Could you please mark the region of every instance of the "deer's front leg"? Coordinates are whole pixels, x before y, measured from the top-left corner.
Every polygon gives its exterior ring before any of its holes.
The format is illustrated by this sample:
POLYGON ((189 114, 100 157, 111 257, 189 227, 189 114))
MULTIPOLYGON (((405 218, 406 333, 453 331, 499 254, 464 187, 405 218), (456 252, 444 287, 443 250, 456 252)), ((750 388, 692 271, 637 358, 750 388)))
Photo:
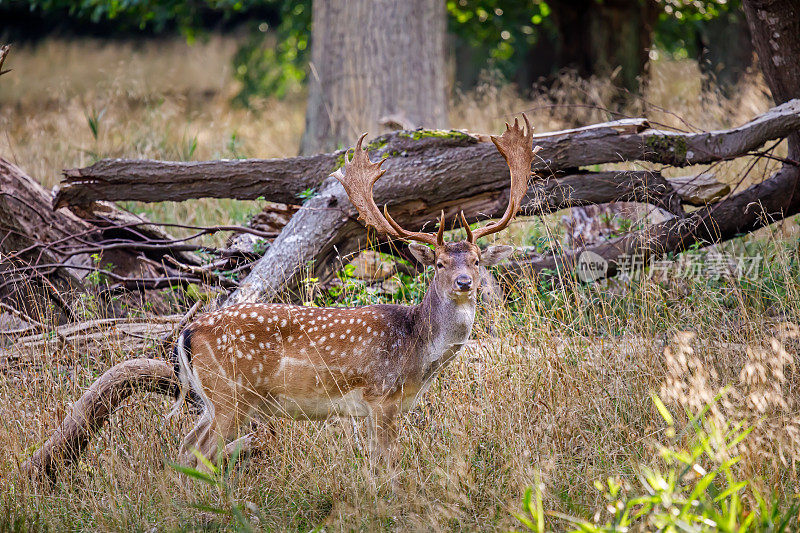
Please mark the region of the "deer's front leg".
POLYGON ((398 435, 398 425, 399 409, 395 402, 377 402, 371 406, 371 411, 369 427, 370 431, 370 454, 371 460, 377 459, 383 462, 388 467, 393 468, 396 463, 396 442, 398 435))

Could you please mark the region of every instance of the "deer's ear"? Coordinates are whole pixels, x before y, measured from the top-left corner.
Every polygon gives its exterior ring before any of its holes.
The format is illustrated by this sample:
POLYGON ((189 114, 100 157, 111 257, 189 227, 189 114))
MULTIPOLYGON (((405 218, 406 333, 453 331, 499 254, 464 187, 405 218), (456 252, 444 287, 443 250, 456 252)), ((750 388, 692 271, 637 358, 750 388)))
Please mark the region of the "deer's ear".
POLYGON ((435 251, 423 244, 415 242, 409 243, 409 248, 414 257, 426 267, 434 264, 435 260, 435 251))
POLYGON ((502 245, 495 246, 491 246, 482 252, 481 256, 480 265, 485 266, 492 266, 507 258, 513 253, 514 249, 512 246, 502 245))

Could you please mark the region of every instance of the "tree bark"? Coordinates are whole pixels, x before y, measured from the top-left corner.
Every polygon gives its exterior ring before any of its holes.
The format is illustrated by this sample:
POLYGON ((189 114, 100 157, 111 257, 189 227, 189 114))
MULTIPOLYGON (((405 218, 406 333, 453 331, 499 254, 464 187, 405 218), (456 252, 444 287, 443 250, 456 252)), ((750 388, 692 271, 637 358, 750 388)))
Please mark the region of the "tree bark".
MULTIPOLYGON (((786 132, 788 144, 788 157, 780 169, 768 179, 724 200, 698 210, 685 219, 674 219, 602 244, 567 253, 561 256, 531 257, 516 261, 509 266, 510 271, 517 273, 523 270, 553 271, 563 275, 573 270, 580 254, 587 250, 602 256, 609 262, 605 275, 612 276, 618 272, 621 258, 635 256, 644 262, 650 257, 672 252, 680 252, 697 243, 703 246, 731 239, 800 212, 800 127, 786 132)), ((800 95, 800 7, 792 0, 743 0, 743 6, 761 68, 778 107, 797 106, 800 95)))
POLYGON ((5 301, 29 317, 52 317, 57 322, 64 322, 73 315, 72 296, 75 292, 84 290, 83 283, 85 272, 68 267, 88 266, 90 259, 87 254, 73 257, 62 267, 52 269, 48 272, 30 276, 14 276, 15 269, 20 266, 40 263, 49 264, 62 262, 67 259, 43 247, 44 243, 60 240, 75 234, 83 234, 91 230, 92 226, 65 210, 52 211, 50 207, 49 194, 36 182, 15 166, 0 158, 0 275, 0 301, 5 301))
MULTIPOLYGON (((219 197, 252 200, 258 198, 285 204, 297 203, 299 195, 309 189, 321 190, 320 185, 343 161, 344 149, 331 153, 282 159, 193 162, 170 162, 143 160, 104 160, 85 168, 66 170, 54 202, 55 207, 80 205, 100 200, 117 201, 182 201, 190 198, 219 197)), ((800 123, 800 103, 777 107, 737 128, 696 134, 682 134, 652 130, 644 119, 625 120, 535 135, 534 139, 547 159, 538 163, 540 169, 559 170, 578 168, 582 166, 633 160, 639 160, 681 166, 707 163, 741 155, 762 145, 769 140, 785 136, 795 131, 800 123)), ((469 187, 476 179, 479 186, 488 180, 500 186, 506 182, 507 167, 495 148, 485 135, 453 131, 440 133, 424 131, 394 132, 376 139, 366 147, 372 158, 388 156, 387 173, 377 185, 377 189, 391 190, 386 184, 395 180, 405 184, 424 182, 430 174, 441 180, 444 172, 450 173, 449 178, 463 180, 461 187, 469 187)), ((392 194, 381 199, 392 206, 392 194)))
POLYGON ((800 167, 785 164, 778 172, 765 181, 727 199, 700 209, 683 219, 677 218, 625 235, 616 239, 557 255, 524 257, 510 262, 503 269, 516 276, 526 273, 540 273, 546 271, 559 277, 569 277, 574 270, 581 254, 587 251, 600 255, 609 263, 602 277, 611 277, 619 273, 620 266, 625 259, 635 258, 639 265, 646 265, 649 259, 671 252, 683 252, 696 243, 703 246, 731 239, 760 228, 800 212, 800 167))
MULTIPOLYGON (((752 37, 754 47, 758 55, 759 66, 764 74, 774 100, 778 104, 800 97, 800 6, 795 0, 743 0, 742 4, 752 37)), ((789 158, 800 161, 800 132, 796 131, 789 136, 789 158)))
POLYGON ((203 197, 253 200, 262 197, 274 202, 290 204, 298 202, 298 194, 318 186, 324 178, 334 170, 341 152, 284 159, 250 160, 224 160, 201 162, 179 162, 117 159, 100 161, 89 167, 64 170, 64 178, 55 195, 54 208, 85 204, 100 200, 117 201, 180 201, 203 197))
MULTIPOLYGON (((90 282, 90 273, 102 271, 110 286, 121 285, 128 289, 144 288, 171 279, 163 265, 158 266, 167 255, 190 265, 200 265, 200 260, 194 254, 168 244, 173 238, 158 227, 148 225, 141 219, 110 204, 94 203, 69 210, 52 208, 51 194, 14 165, 0 158, 0 300, 39 322, 53 320, 59 324, 75 317, 76 306, 74 300, 78 294, 95 291, 97 283, 90 282)), ((117 317, 125 312, 120 300, 97 301, 104 304, 103 312, 117 317)), ((154 294, 149 298, 154 304, 165 303, 166 297, 154 294)))
MULTIPOLYGON (((449 147, 439 139, 426 144, 422 138, 417 144, 405 144, 400 150, 391 142, 379 149, 372 157, 394 152, 405 153, 405 157, 390 157, 383 166, 387 173, 376 184, 374 192, 377 204, 388 203, 397 221, 411 229, 418 229, 441 209, 451 221, 462 207, 469 218, 476 214, 467 198, 481 198, 485 203, 478 212, 491 216, 506 206, 499 199, 508 187, 508 169, 494 147, 464 138, 449 147), (402 170, 408 168, 419 168, 428 167, 424 190, 402 170), (404 205, 412 210, 407 211, 396 208, 404 205), (450 157, 441 157, 446 151, 450 157)), ((575 135, 570 134, 535 140, 548 160, 534 164, 534 169, 547 165, 548 172, 595 163, 632 159, 646 160, 681 165, 715 161, 744 153, 765 143, 764 135, 782 137, 800 127, 800 99, 772 110, 739 128, 724 131, 684 135, 648 132, 621 134, 610 128, 591 129, 575 135), (788 113, 792 118, 785 122, 775 119, 788 113), (786 128, 775 127, 782 122, 786 128)), ((306 270, 311 277, 325 280, 347 256, 364 244, 357 237, 365 234, 355 219, 355 212, 339 182, 330 177, 321 187, 318 195, 306 202, 228 300, 229 304, 274 298, 283 287, 294 289, 306 270)))
MULTIPOLYGON (((640 160, 680 166, 708 163, 743 155, 763 145, 766 141, 791 134, 800 128, 800 99, 775 108, 738 128, 695 134, 682 134, 652 130, 641 120, 622 121, 534 136, 546 159, 535 163, 535 169, 564 181, 574 205, 591 204, 600 198, 641 200, 635 194, 642 186, 642 175, 634 189, 617 188, 636 175, 629 173, 598 175, 589 173, 581 177, 570 168, 628 160, 640 160), (588 180, 584 187, 575 185, 582 179, 588 180), (589 187, 597 188, 594 198, 589 187)), ((508 169, 493 145, 480 141, 484 138, 453 131, 443 134, 422 131, 391 133, 371 143, 371 158, 389 157, 383 167, 387 172, 374 188, 377 203, 387 203, 398 221, 410 228, 419 228, 443 208, 451 221, 462 206, 469 217, 488 216, 505 207, 503 198, 508 185, 508 169)), ((195 190, 239 190, 244 181, 231 182, 231 176, 270 172, 263 179, 278 178, 270 187, 274 194, 265 199, 279 202, 296 196, 307 183, 319 180, 318 192, 303 205, 233 296, 231 301, 272 298, 283 285, 295 286, 302 269, 307 267, 311 276, 324 279, 359 245, 357 237, 366 235, 355 221, 352 206, 336 180, 322 181, 343 160, 343 152, 283 160, 224 162, 222 167, 229 171, 224 185, 206 177, 206 187, 195 190), (314 179, 297 184, 286 178, 288 167, 313 168, 314 179), (234 169, 238 165, 249 168, 245 173, 234 169)), ((68 173, 57 202, 87 201, 99 197, 128 198, 130 178, 122 172, 138 175, 135 162, 112 161, 68 173)), ((202 179, 195 165, 144 163, 154 176, 159 168, 178 177, 175 181, 202 179)), ((649 195, 649 202, 674 201, 645 188, 637 193, 649 195)), ((557 193, 559 188, 541 192, 537 198, 557 193)), ((213 162, 203 165, 203 175, 213 170, 213 162)), ((660 206, 676 214, 676 208, 664 204, 660 206)), ((151 193, 151 200, 168 198, 151 193)), ((165 187, 161 190, 178 190, 178 187, 165 187)), ((661 185, 650 179, 651 186, 661 185)))
POLYGON ((109 419, 111 415, 123 401, 135 392, 146 391, 175 396, 180 386, 171 363, 155 359, 133 359, 114 366, 97 379, 73 406, 69 413, 53 434, 22 466, 22 470, 32 479, 45 479, 54 477, 57 473, 76 462, 93 437, 109 419))
POLYGON ((387 128, 382 122, 399 123, 403 129, 447 127, 446 65, 444 43, 446 25, 444 2, 437 0, 315 0, 313 4, 312 51, 309 79, 309 97, 306 115, 306 126, 300 149, 301 155, 332 151, 341 146, 351 145, 362 132, 367 131, 374 135, 396 128, 387 128))

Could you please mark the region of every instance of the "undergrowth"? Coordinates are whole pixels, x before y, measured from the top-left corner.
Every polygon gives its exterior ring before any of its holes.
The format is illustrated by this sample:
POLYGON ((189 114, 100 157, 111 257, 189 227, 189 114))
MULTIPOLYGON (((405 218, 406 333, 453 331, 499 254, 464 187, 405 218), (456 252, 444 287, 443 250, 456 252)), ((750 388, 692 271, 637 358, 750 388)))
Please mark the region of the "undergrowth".
MULTIPOLYGON (((71 404, 106 368, 131 357, 161 355, 153 347, 132 352, 114 331, 89 343, 53 344, 37 351, 15 347, 16 338, 0 338, 14 356, 3 360, 0 376, 0 530, 403 530, 581 530, 585 531, 743 529, 763 531, 796 530, 798 414, 797 325, 800 321, 800 271, 793 220, 734 242, 673 257, 675 264, 700 263, 701 276, 647 271, 591 285, 527 273, 505 280, 505 300, 481 305, 472 341, 401 423, 399 477, 371 470, 361 451, 365 428, 340 421, 318 423, 278 420, 260 435, 261 454, 203 478, 173 466, 181 439, 195 421, 189 411, 165 422, 169 400, 151 395, 136 396, 119 409, 79 462, 50 486, 30 483, 18 466, 51 434, 71 404), (763 258, 753 276, 707 275, 715 254, 763 258)), ((15 69, 0 85, 0 151, 49 188, 57 182, 60 169, 91 164, 97 157, 145 157, 196 160, 224 157, 281 157, 294 155, 303 125, 302 98, 257 102, 255 112, 231 108, 230 41, 216 40, 190 53, 176 43, 140 46, 50 42, 33 49, 16 48, 5 66, 15 69)), ((450 126, 495 133, 512 114, 527 110, 541 132, 619 117, 606 110, 610 87, 598 80, 583 82, 566 75, 552 91, 521 99, 511 88, 489 84, 453 100, 450 126)), ((761 80, 749 79, 731 100, 704 89, 696 66, 686 62, 655 62, 644 100, 623 111, 683 130, 738 125, 770 107, 761 80)), ((333 289, 306 275, 306 303, 316 305, 359 305, 377 302, 416 303, 424 292, 429 274, 398 274, 378 292, 361 283, 345 267, 333 289)), ((260 203, 203 200, 181 204, 127 204, 130 208, 163 222, 221 224, 246 221, 260 203)), ((566 246, 559 213, 537 222, 522 219, 499 239, 543 253, 566 246)), ((715 166, 717 177, 740 187, 764 177, 770 166, 760 163, 742 179, 745 161, 715 166)), ((82 316, 94 318, 103 308, 90 298, 78 303, 82 316)), ((44 308, 37 320, 48 326, 41 336, 53 337, 52 318, 44 308)), ((617 220, 618 232, 638 225, 617 220)), ((151 315, 143 301, 138 314, 151 315)), ((174 290, 176 306, 185 295, 174 290)))

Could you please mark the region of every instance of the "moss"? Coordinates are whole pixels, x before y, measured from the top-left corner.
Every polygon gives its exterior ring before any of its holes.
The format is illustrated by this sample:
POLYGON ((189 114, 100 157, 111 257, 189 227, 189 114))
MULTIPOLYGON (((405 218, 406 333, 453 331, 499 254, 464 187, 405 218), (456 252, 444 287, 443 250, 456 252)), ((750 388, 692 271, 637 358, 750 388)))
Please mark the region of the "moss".
POLYGON ((678 162, 686 159, 688 148, 685 138, 678 136, 652 135, 646 139, 646 145, 652 150, 657 152, 666 158, 670 160, 678 162))
POLYGON ((368 152, 380 149, 384 147, 388 144, 386 137, 380 137, 370 142, 365 146, 365 150, 368 152))
POLYGON ((422 129, 411 132, 403 132, 399 133, 399 136, 410 138, 414 140, 419 140, 425 138, 442 138, 449 139, 472 140, 473 138, 469 135, 463 132, 454 130, 433 130, 422 129))
MULTIPOLYGON (((388 142, 385 137, 380 137, 367 144, 364 148, 368 153, 381 149, 388 145, 388 142)), ((334 166, 330 173, 334 172, 343 167, 346 161, 345 156, 349 151, 343 151, 343 152, 337 156, 334 166)), ((382 154, 381 158, 383 159, 400 154, 396 151, 393 152, 382 154)))
MULTIPOLYGON (((398 133, 399 136, 417 140, 428 138, 453 139, 467 141, 474 141, 473 137, 460 131, 452 130, 431 130, 421 129, 410 132, 402 132, 398 133)), ((368 152, 374 152, 385 148, 389 144, 387 136, 382 136, 365 145, 364 149, 368 152)), ((346 161, 345 156, 345 151, 337 156, 334 167, 332 168, 331 173, 343 167, 346 161)), ((402 155, 404 153, 395 149, 381 154, 381 159, 385 159, 402 155)))
POLYGON ((337 156, 334 166, 329 173, 330 174, 343 167, 346 161, 345 157, 347 152, 343 152, 337 156))

